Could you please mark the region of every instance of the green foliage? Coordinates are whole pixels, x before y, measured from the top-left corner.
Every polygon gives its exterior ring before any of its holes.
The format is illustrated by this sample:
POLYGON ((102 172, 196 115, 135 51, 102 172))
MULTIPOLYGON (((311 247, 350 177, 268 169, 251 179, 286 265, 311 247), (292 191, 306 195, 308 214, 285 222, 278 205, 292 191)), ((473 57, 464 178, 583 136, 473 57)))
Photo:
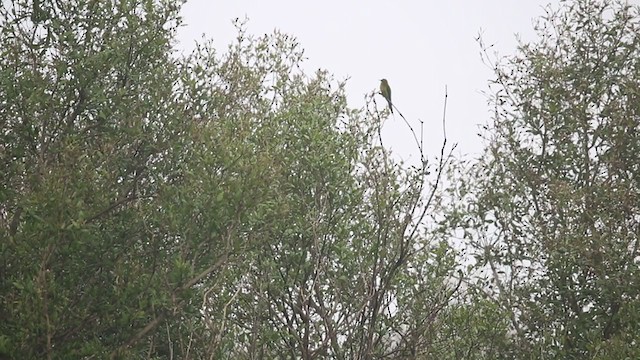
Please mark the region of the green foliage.
POLYGON ((461 202, 453 213, 450 225, 463 227, 476 254, 475 269, 488 274, 480 285, 485 290, 479 298, 489 298, 509 313, 511 330, 508 339, 511 344, 499 345, 503 350, 516 349, 513 358, 636 358, 640 352, 637 309, 640 299, 638 254, 640 175, 638 120, 640 113, 638 90, 640 83, 640 10, 621 1, 566 1, 557 12, 550 9, 537 25, 539 41, 521 46, 517 54, 496 66, 494 119, 486 134, 488 146, 483 158, 472 168, 471 191, 460 188, 461 202))
MULTIPOLYGON (((321 71, 309 78, 297 70, 302 55, 293 39, 281 34, 256 38, 245 35, 240 25, 238 40, 226 55, 219 59, 209 45, 201 45, 185 65, 196 77, 184 81, 192 86, 185 95, 191 104, 201 104, 196 119, 216 119, 197 121, 197 133, 203 144, 183 163, 193 184, 183 189, 196 189, 200 198, 221 201, 218 205, 201 207, 203 223, 196 227, 185 224, 189 231, 205 231, 208 222, 227 224, 228 266, 220 270, 215 281, 205 283, 204 320, 210 332, 201 334, 208 353, 224 358, 280 357, 284 356, 352 358, 369 354, 392 357, 401 350, 390 345, 393 338, 408 337, 399 330, 415 320, 416 341, 401 345, 406 348, 419 348, 430 316, 435 318, 434 305, 448 302, 445 282, 453 265, 451 252, 446 250, 446 242, 425 239, 413 230, 411 219, 416 210, 429 205, 419 203, 426 170, 408 171, 391 162, 383 149, 372 144, 377 132, 377 119, 362 119, 358 113, 346 109, 342 83, 334 88, 327 74, 321 71), (227 78, 238 79, 254 88, 240 96, 232 85, 226 88, 227 78), (210 99, 236 100, 237 106, 216 105, 210 99), (438 273, 428 273, 432 266, 426 259, 440 260, 438 273), (433 244, 442 244, 440 252, 432 253, 433 244), (405 177, 410 189, 401 192, 405 177), (207 72, 205 83, 200 80, 203 72, 207 72), (203 176, 211 180, 202 185, 203 176), (227 215, 219 211, 233 209, 227 215), (211 150, 210 144, 221 145, 211 150), (401 311, 389 310, 401 306, 401 311)), ((192 239, 206 234, 191 234, 192 239)))
POLYGON ((517 54, 495 68, 495 119, 486 134, 488 149, 478 163, 449 168, 445 148, 436 166, 426 160, 411 169, 394 162, 379 141, 380 115, 347 108, 343 85, 323 70, 309 76, 300 70, 305 56, 294 38, 277 32, 257 38, 247 35, 238 21, 238 39, 221 55, 206 41, 184 58, 171 53, 180 7, 174 1, 121 1, 15 1, 0 8, 0 272, 0 358, 230 358, 434 358, 445 359, 580 358, 639 358, 638 207, 640 194, 639 159, 640 17, 638 7, 593 0, 566 2, 538 23, 539 42, 522 45, 517 54), (458 229, 473 259, 462 259, 447 234, 458 229), (444 193, 440 189, 444 172, 456 177, 444 193), (465 264, 468 275, 453 271, 465 264))
POLYGON ((374 144, 381 119, 346 108, 344 83, 336 83, 325 70, 309 76, 300 71, 303 53, 293 37, 278 33, 258 38, 247 36, 238 22, 238 40, 222 55, 217 55, 211 43, 203 43, 188 57, 176 57, 171 48, 179 18, 174 1, 125 1, 18 1, 2 7, 0 41, 0 160, 2 164, 0 198, 0 353, 16 358, 258 358, 298 357, 313 358, 414 357, 432 347, 434 325, 457 289, 450 276, 455 265, 453 251, 442 237, 427 232, 423 219, 439 205, 432 201, 437 182, 429 186, 429 168, 440 178, 444 164, 406 169, 390 160, 387 150, 374 144))
POLYGON ((168 154, 173 150, 169 142, 182 128, 171 87, 179 71, 167 52, 174 29, 162 29, 165 23, 175 21, 177 8, 173 5, 129 2, 42 2, 40 10, 48 14, 45 20, 35 23, 29 22, 30 2, 17 2, 2 7, 1 106, 0 105, 2 182, 2 275, 2 332, 16 358, 65 358, 96 354, 107 354, 137 331, 137 327, 155 317, 170 300, 157 295, 167 292, 164 277, 154 272, 154 268, 162 267, 162 260, 153 257, 159 246, 149 228, 150 219, 147 208, 152 207, 160 184, 166 180, 171 166, 168 154))

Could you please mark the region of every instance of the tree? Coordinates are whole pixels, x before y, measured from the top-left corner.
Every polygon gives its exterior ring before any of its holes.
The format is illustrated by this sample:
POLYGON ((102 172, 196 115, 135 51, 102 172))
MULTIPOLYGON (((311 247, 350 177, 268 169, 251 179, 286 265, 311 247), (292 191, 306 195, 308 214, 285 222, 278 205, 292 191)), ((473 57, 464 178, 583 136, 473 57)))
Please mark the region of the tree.
MULTIPOLYGON (((434 321, 454 292, 448 281, 453 269, 453 254, 445 239, 426 232, 422 224, 428 209, 433 210, 438 205, 422 195, 436 193, 437 177, 430 188, 427 179, 427 168, 436 168, 439 178, 447 160, 444 148, 442 162, 433 167, 425 161, 412 170, 391 161, 388 151, 376 143, 381 119, 377 112, 367 112, 366 119, 358 112, 346 108, 342 82, 334 91, 327 73, 322 71, 309 78, 297 70, 302 54, 294 39, 282 34, 257 38, 245 35, 240 24, 238 40, 220 62, 211 47, 202 45, 188 62, 196 77, 186 82, 193 84, 190 103, 208 103, 223 86, 208 86, 199 79, 235 80, 225 98, 250 99, 251 115, 241 106, 230 107, 223 116, 219 110, 196 115, 203 120, 197 133, 213 139, 203 143, 202 151, 186 161, 196 182, 217 167, 211 163, 209 143, 224 144, 217 150, 233 152, 219 157, 233 159, 233 169, 244 168, 241 179, 249 185, 237 198, 251 213, 234 227, 233 244, 243 244, 215 281, 204 285, 202 309, 207 331, 201 333, 201 344, 207 344, 207 353, 219 358, 387 358, 416 357, 428 347, 434 321), (233 87, 239 82, 255 84, 239 93, 233 87), (230 69, 231 73, 219 73, 217 69, 230 69), (203 77, 199 71, 211 71, 203 77), (254 177, 246 174, 259 170, 254 177)), ((229 175, 220 171, 220 182, 228 181, 229 175)), ((202 210, 215 211, 225 207, 221 204, 202 210)), ((205 227, 185 224, 196 232, 205 227)), ((210 191, 220 191, 215 181, 210 191)), ((200 218, 217 219, 213 213, 200 218)))
POLYGON ((2 165, 0 199, 0 353, 15 358, 281 358, 416 358, 432 346, 434 328, 455 291, 453 252, 445 238, 426 229, 423 220, 437 210, 437 186, 448 159, 444 148, 437 164, 422 163, 410 169, 392 161, 387 150, 375 141, 382 120, 377 112, 360 112, 346 108, 343 83, 336 83, 325 70, 309 76, 299 70, 304 55, 294 38, 280 32, 257 39, 246 35, 240 22, 238 41, 219 57, 210 43, 201 43, 191 56, 181 57, 171 52, 180 6, 172 1, 16 1, 1 7, 0 108, 0 161, 2 165))
MULTIPOLYGON (((639 155, 640 77, 640 16, 638 7, 619 1, 565 1, 557 12, 550 9, 537 25, 539 41, 521 45, 517 54, 495 65, 494 95, 491 100, 495 110, 492 123, 484 132, 488 145, 483 156, 473 167, 473 177, 459 179, 459 202, 450 213, 448 225, 459 227, 476 257, 475 269, 481 282, 477 286, 481 299, 490 299, 510 320, 510 330, 501 336, 508 341, 501 349, 515 358, 589 358, 594 359, 637 358, 640 354, 637 310, 640 302, 638 235, 640 231, 639 207, 640 181, 639 155)), ((487 350, 493 339, 483 340, 487 350)))
POLYGON ((169 241, 150 228, 156 220, 149 211, 156 203, 159 189, 164 182, 172 182, 174 140, 183 130, 181 109, 171 89, 179 72, 168 51, 175 27, 163 28, 164 24, 177 22, 177 7, 170 2, 159 4, 148 2, 40 2, 38 8, 31 8, 29 0, 2 4, 1 21, 0 97, 2 185, 1 198, 2 278, 0 282, 2 323, 0 327, 7 352, 19 358, 76 358, 88 355, 103 356, 133 337, 138 328, 171 305, 169 256, 158 256, 169 241), (29 16, 31 11, 40 12, 36 17, 29 16))

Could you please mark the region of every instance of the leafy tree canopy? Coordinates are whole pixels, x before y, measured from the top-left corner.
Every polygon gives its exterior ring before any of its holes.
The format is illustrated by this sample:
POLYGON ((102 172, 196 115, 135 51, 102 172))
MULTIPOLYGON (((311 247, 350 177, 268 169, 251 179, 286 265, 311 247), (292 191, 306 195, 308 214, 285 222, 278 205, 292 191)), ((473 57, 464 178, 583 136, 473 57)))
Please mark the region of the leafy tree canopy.
POLYGON ((432 167, 426 160, 410 170, 392 161, 377 137, 382 115, 376 112, 347 109, 343 85, 323 70, 309 76, 300 70, 304 54, 294 38, 278 32, 258 38, 247 35, 239 22, 237 39, 222 55, 208 42, 200 43, 193 53, 182 57, 173 51, 180 4, 173 1, 15 1, 0 9, 0 164, 0 274, 0 355, 19 359, 120 358, 332 358, 414 357, 433 346, 433 327, 452 295, 453 252, 444 237, 427 232, 423 222, 436 205, 433 195, 446 161, 446 154, 432 167))
POLYGON ((521 45, 516 54, 493 63, 495 68, 492 103, 494 109, 493 120, 485 129, 486 151, 480 160, 471 167, 471 175, 458 178, 459 187, 446 226, 463 232, 468 250, 475 254, 474 267, 478 281, 472 303, 488 300, 510 323, 508 331, 482 340, 489 352, 498 345, 506 358, 615 359, 640 357, 638 308, 640 300, 638 237, 640 233, 640 137, 640 9, 621 1, 580 1, 563 1, 559 9, 549 9, 537 24, 538 41, 521 45))

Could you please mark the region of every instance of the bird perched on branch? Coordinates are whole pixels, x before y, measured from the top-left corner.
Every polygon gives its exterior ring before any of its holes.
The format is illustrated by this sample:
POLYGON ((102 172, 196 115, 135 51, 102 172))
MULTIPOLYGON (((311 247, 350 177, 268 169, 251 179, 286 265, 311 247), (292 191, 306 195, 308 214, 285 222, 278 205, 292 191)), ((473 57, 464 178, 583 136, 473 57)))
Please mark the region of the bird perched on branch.
POLYGON ((392 114, 393 114, 393 110, 391 96, 391 90, 389 85, 387 79, 381 79, 380 88, 380 92, 383 97, 387 100, 389 108, 392 114))

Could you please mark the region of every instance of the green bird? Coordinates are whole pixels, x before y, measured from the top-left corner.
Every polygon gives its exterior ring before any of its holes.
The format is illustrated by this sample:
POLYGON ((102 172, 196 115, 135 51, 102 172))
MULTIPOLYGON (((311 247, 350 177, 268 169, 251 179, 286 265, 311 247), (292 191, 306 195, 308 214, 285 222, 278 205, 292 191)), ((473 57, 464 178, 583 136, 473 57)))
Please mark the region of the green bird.
POLYGON ((380 88, 380 92, 383 97, 387 100, 391 113, 393 114, 393 110, 391 96, 391 90, 387 80, 385 79, 381 79, 380 88))

